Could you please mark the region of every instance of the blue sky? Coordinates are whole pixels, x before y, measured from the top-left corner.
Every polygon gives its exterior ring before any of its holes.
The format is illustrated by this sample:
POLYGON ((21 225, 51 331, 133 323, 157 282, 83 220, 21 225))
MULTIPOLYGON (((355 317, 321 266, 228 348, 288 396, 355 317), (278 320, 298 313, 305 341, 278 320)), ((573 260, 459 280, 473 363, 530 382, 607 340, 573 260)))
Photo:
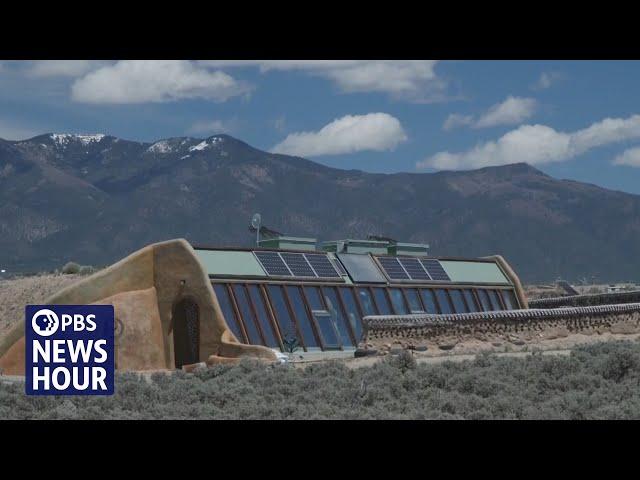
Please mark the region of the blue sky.
POLYGON ((555 177, 573 179, 640 194, 640 62, 633 61, 173 61, 0 61, 0 138, 18 140, 44 133, 104 133, 132 140, 149 141, 178 136, 204 137, 225 132, 261 149, 299 155, 333 167, 379 172, 431 172, 442 169, 466 169, 524 161, 555 177))

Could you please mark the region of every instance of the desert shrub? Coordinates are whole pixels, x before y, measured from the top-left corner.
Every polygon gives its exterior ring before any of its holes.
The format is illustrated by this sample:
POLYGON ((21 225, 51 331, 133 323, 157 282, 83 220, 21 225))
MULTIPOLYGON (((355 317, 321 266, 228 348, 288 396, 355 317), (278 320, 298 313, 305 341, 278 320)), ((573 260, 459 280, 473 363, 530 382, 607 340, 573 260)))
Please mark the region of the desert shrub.
POLYGON ((84 265, 79 268, 78 273, 81 275, 90 275, 96 271, 94 267, 89 265, 84 265))
POLYGON ((218 365, 192 373, 180 371, 143 376, 135 373, 117 373, 115 394, 110 397, 26 397, 22 383, 0 383, 0 419, 137 419, 639 419, 640 412, 640 344, 628 342, 615 342, 591 345, 574 350, 570 356, 549 356, 538 353, 522 358, 479 355, 474 361, 416 364, 414 356, 400 354, 366 367, 350 368, 340 361, 329 361, 300 368, 290 365, 267 365, 246 359, 236 365, 218 365))
POLYGON ((78 263, 72 262, 68 262, 63 266, 62 271, 63 274, 75 274, 79 273, 81 267, 78 263))
POLYGON ((403 372, 403 373, 410 369, 414 369, 417 367, 417 363, 411 352, 403 349, 399 354, 390 356, 388 361, 396 368, 403 372))

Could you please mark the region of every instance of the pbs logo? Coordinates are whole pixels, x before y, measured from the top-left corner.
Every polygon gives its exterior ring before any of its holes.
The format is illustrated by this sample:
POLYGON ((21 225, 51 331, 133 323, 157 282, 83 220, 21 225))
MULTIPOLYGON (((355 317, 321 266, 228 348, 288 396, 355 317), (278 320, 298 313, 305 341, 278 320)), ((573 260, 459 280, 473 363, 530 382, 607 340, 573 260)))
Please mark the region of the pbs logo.
POLYGON ((40 309, 32 316, 32 328, 39 336, 47 337, 52 335, 57 332, 60 322, 56 313, 48 309, 40 309))

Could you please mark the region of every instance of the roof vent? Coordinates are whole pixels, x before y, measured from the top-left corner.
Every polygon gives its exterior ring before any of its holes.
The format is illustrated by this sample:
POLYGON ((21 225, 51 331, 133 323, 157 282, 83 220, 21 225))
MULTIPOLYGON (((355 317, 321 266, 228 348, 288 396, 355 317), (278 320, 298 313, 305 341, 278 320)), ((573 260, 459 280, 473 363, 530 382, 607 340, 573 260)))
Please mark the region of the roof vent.
POLYGON ((316 251, 317 239, 306 237, 297 237, 282 235, 265 238, 258 241, 258 247, 262 248, 266 248, 287 250, 293 250, 316 251))
POLYGON ((424 256, 427 255, 429 247, 427 244, 410 243, 398 242, 392 238, 369 235, 366 240, 356 239, 350 239, 322 242, 320 246, 321 250, 330 252, 341 253, 353 253, 383 255, 424 256))

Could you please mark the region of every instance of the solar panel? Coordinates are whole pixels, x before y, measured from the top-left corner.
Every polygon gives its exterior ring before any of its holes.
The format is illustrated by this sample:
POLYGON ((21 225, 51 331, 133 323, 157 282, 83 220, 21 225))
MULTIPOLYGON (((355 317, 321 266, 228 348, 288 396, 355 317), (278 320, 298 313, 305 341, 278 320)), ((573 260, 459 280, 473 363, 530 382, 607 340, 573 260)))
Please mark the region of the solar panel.
POLYGON ((432 259, 421 259, 421 262, 433 280, 442 281, 450 281, 450 278, 443 268, 438 260, 432 259))
POLYGON ((305 254, 297 253, 280 252, 281 256, 295 277, 316 277, 316 275, 303 255, 305 254))
POLYGON ((410 278, 405 271, 400 263, 397 258, 393 257, 376 257, 384 269, 390 279, 395 280, 409 280, 410 278))
POLYGON ((316 273, 318 277, 323 278, 341 278, 333 265, 325 254, 303 254, 316 273))
POLYGON ((254 253, 268 275, 273 276, 291 276, 292 274, 283 260, 277 252, 267 251, 255 251, 254 253))
POLYGON ((431 278, 417 258, 400 257, 398 259, 412 280, 431 280, 431 278))
POLYGON ((338 271, 339 275, 343 276, 347 274, 344 268, 339 260, 335 259, 334 260, 333 262, 332 262, 337 271, 338 271))

